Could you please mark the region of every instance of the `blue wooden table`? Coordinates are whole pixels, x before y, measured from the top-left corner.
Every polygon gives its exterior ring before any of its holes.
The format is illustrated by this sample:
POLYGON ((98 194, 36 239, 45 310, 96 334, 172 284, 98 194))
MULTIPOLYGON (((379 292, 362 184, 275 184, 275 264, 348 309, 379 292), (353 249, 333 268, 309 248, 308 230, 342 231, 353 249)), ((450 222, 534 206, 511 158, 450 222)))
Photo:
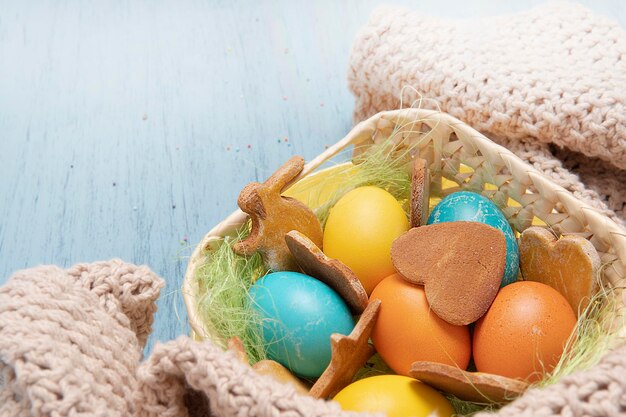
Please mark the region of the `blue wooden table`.
MULTIPOLYGON (((353 102, 345 80, 352 39, 379 1, 254 2, 250 1, 127 1, 93 2, 75 1, 21 2, 8 0, 0 3, 0 285, 16 270, 40 264, 62 265, 114 258, 148 265, 168 282, 159 300, 154 332, 149 345, 189 332, 180 288, 190 250, 212 226, 235 208, 237 195, 246 182, 263 180, 291 155, 300 154, 309 160, 350 131, 353 102)), ((412 2, 394 1, 435 15, 457 18, 490 15, 527 9, 541 1, 512 2, 445 0, 412 2)), ((626 25, 626 9, 619 0, 604 3, 586 1, 587 6, 626 25)))

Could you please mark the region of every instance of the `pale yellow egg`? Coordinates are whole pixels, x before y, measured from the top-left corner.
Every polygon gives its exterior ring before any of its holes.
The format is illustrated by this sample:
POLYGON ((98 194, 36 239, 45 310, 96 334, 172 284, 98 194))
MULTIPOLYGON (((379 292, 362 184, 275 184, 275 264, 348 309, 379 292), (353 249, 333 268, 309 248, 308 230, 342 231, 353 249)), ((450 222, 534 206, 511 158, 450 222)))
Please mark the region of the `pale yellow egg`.
POLYGON ((348 385, 334 397, 344 410, 368 412, 383 412, 389 417, 425 417, 429 416, 448 417, 454 415, 454 409, 448 400, 434 389, 410 377, 394 375, 381 375, 360 380, 348 385))
POLYGON ((407 217, 400 203, 388 192, 380 188, 371 186, 365 186, 354 189, 343 196, 334 206, 331 210, 324 230, 323 249, 327 256, 338 259, 352 269, 363 285, 368 295, 381 280, 395 272, 391 259, 390 253, 392 242, 399 236, 409 229, 407 217))

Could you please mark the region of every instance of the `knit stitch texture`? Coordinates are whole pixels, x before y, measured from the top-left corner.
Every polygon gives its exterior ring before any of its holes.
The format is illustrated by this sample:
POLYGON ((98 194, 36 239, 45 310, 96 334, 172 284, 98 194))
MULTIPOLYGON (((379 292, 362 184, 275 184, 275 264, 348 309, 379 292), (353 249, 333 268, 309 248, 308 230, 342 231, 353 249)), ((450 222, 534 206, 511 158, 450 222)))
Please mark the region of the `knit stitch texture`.
POLYGON ((40 267, 16 273, 0 291, 0 373, 3 383, 0 392, 0 416, 99 416, 124 415, 133 408, 132 395, 136 388, 135 374, 141 358, 141 351, 150 332, 156 299, 164 282, 145 267, 138 267, 115 260, 108 262, 77 265, 65 271, 54 266, 40 267))
POLYGON ((207 416, 211 413, 218 416, 333 416, 341 414, 349 417, 357 413, 342 413, 337 403, 320 401, 298 394, 292 387, 278 383, 267 376, 260 375, 238 360, 232 352, 226 352, 209 342, 196 342, 187 337, 156 346, 150 358, 140 365, 141 352, 150 330, 157 298, 164 281, 147 268, 112 260, 90 264, 79 264, 65 271, 52 265, 17 272, 0 290, 0 416, 122 416, 167 417, 207 416))
MULTIPOLYGON (((357 99, 355 121, 381 110, 398 108, 398 93, 405 84, 417 87, 425 96, 436 98, 443 109, 483 131, 582 199, 618 221, 623 221, 626 190, 626 169, 624 134, 624 50, 624 33, 614 25, 578 6, 548 5, 520 15, 467 22, 444 21, 397 9, 380 9, 354 42, 349 80, 357 99), (588 191, 579 178, 597 188, 588 191), (565 146, 570 150, 552 148, 550 144, 565 146), (578 170, 580 178, 567 169, 578 170)), ((156 345, 151 356, 141 364, 141 353, 149 333, 162 280, 147 268, 114 260, 74 266, 66 271, 52 265, 18 272, 0 290, 0 416, 92 416, 191 417, 211 415, 227 417, 357 416, 340 410, 337 404, 300 395, 294 389, 254 372, 233 355, 208 342, 196 342, 187 337, 156 345)), ((606 355, 595 368, 578 371, 546 389, 533 389, 494 414, 482 413, 478 416, 626 416, 626 346, 606 355)))
POLYGON ((613 219, 623 223, 626 213, 626 93, 626 32, 614 22, 594 14, 583 6, 567 3, 553 3, 514 15, 465 20, 452 20, 437 18, 400 8, 384 7, 376 10, 365 27, 360 31, 353 46, 348 74, 349 85, 356 98, 354 122, 363 120, 380 111, 399 108, 402 89, 409 86, 416 90, 405 89, 404 104, 417 100, 417 92, 438 104, 440 109, 460 119, 529 161, 534 158, 536 167, 545 172, 556 182, 596 207, 606 209, 606 204, 619 215, 613 219), (583 184, 561 164, 566 159, 566 166, 578 172, 595 192, 582 194, 583 184))
MULTIPOLYGON (((230 352, 225 352, 210 342, 196 342, 184 336, 164 344, 157 344, 150 358, 140 365, 142 344, 149 332, 155 300, 164 282, 148 269, 114 261, 82 264, 65 271, 53 266, 35 268, 18 272, 0 290, 0 416, 104 416, 191 417, 211 415, 225 417, 257 416, 264 417, 342 416, 346 417, 367 415, 340 411, 338 404, 301 395, 293 388, 256 373, 230 352)), ((626 346, 609 354, 595 368, 576 373, 543 390, 533 389, 495 414, 503 416, 626 416, 626 346)))

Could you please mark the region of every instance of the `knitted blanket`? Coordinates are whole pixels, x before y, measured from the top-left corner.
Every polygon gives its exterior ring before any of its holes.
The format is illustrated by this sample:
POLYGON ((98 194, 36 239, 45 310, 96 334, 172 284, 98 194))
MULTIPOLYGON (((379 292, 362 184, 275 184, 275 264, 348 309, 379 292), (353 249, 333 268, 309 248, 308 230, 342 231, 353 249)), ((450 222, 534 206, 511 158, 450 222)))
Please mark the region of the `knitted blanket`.
MULTIPOLYGON (((210 342, 196 342, 184 336, 164 344, 157 344, 150 358, 140 364, 142 348, 150 331, 156 299, 164 282, 147 268, 113 261, 77 265, 65 271, 51 265, 18 272, 0 289, 0 417, 49 416, 111 416, 178 417, 215 415, 225 417, 258 416, 262 417, 291 416, 349 416, 365 415, 340 411, 338 404, 298 394, 291 385, 283 385, 266 376, 258 374, 241 362, 233 352, 225 352, 210 342)), ((607 355, 594 369, 577 373, 544 390, 532 390, 497 414, 504 416, 547 416, 574 415, 617 416, 626 414, 626 347, 607 355)))
MULTIPOLYGON (((298 394, 293 388, 256 373, 230 352, 225 352, 209 342, 196 342, 187 337, 156 346, 151 356, 140 365, 141 351, 150 331, 156 299, 164 282, 147 268, 113 261, 77 265, 67 270, 51 266, 17 272, 0 291, 0 416, 126 416, 182 417, 191 416, 349 416, 358 414, 339 411, 339 405, 298 394)), ((572 375, 546 390, 532 390, 511 405, 500 411, 501 415, 530 415, 553 416, 579 413, 597 416, 616 416, 626 412, 626 348, 608 355, 597 368, 572 375)))
MULTIPOLYGON (((614 25, 577 6, 546 6, 514 17, 492 18, 470 23, 452 23, 392 9, 378 11, 355 42, 349 79, 357 99, 356 120, 383 108, 397 108, 400 88, 407 83, 440 102, 441 108, 483 130, 568 189, 618 221, 623 217, 624 157, 623 99, 624 83, 624 33, 614 25), (587 190, 579 178, 596 188, 587 190), (570 150, 550 148, 548 142, 570 150), (524 60, 506 52, 515 50, 524 60), (594 64, 594 76, 585 65, 594 64), (578 169, 580 178, 566 168, 578 169), (546 56, 557 57, 558 65, 546 56)), ((232 353, 223 351, 208 341, 198 342, 186 337, 155 346, 152 355, 142 362, 141 353, 150 331, 157 297, 164 282, 147 268, 115 260, 75 266, 66 270, 51 265, 18 272, 0 289, 0 416, 205 416, 349 416, 358 414, 341 411, 336 403, 313 399, 250 369, 232 353)), ((607 355, 595 368, 580 371, 543 390, 533 389, 495 414, 503 416, 626 416, 626 346, 607 355)))
POLYGON ((349 85, 356 98, 354 121, 360 121, 380 111, 399 108, 401 99, 410 106, 422 94, 422 106, 435 106, 465 122, 506 147, 547 175, 554 181, 623 225, 626 217, 626 48, 626 32, 619 26, 579 5, 567 3, 553 3, 516 15, 466 20, 445 20, 400 8, 378 8, 358 35, 353 46, 348 74, 349 85))
POLYGON ((0 290, 0 416, 124 416, 179 417, 209 415, 211 411, 218 416, 333 416, 341 413, 338 404, 300 395, 290 386, 279 384, 269 377, 260 375, 244 364, 231 352, 225 352, 209 342, 196 342, 187 337, 156 346, 150 358, 140 365, 142 349, 150 332, 155 306, 163 281, 147 268, 114 261, 77 265, 65 271, 51 265, 17 272, 0 290))

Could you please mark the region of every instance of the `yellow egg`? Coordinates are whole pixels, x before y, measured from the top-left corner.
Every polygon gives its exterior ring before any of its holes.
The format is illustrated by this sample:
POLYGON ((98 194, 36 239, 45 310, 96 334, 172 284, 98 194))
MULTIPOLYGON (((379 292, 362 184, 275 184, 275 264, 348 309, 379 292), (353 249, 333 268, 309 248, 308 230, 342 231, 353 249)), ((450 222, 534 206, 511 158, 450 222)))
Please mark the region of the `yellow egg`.
POLYGON ((331 210, 324 230, 323 249, 326 255, 339 260, 353 270, 369 294, 381 280, 395 272, 390 255, 391 244, 394 240, 409 229, 407 217, 399 202, 388 192, 380 188, 369 186, 354 189, 343 196, 331 210))
POLYGON ((432 388, 412 378, 395 375, 382 375, 363 379, 350 384, 338 393, 334 398, 345 411, 382 412, 389 417, 422 417, 430 416, 449 417, 454 414, 454 409, 445 397, 432 388))

